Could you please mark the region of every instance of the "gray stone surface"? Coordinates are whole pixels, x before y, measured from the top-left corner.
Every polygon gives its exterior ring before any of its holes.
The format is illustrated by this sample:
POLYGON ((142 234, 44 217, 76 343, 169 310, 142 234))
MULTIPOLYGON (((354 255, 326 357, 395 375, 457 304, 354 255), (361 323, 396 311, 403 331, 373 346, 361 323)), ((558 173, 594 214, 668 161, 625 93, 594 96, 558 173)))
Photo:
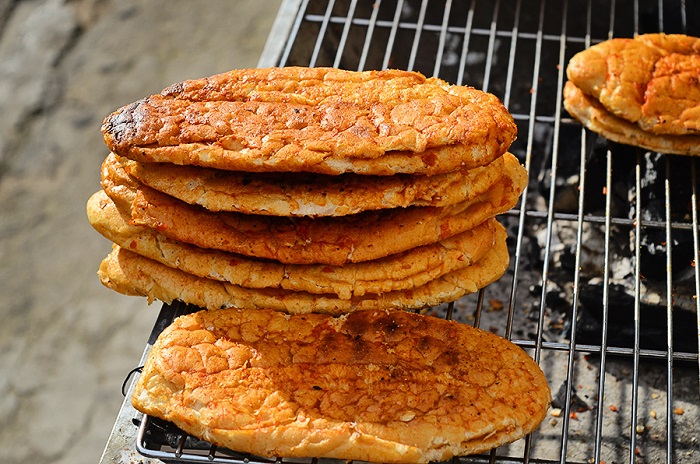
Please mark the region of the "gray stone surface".
POLYGON ((84 213, 86 199, 99 188, 99 165, 107 153, 100 134, 101 119, 118 107, 181 80, 257 64, 280 0, 137 1, 133 0, 0 0, 0 319, 0 460, 4 463, 91 463, 98 462, 122 400, 120 388, 125 375, 137 364, 160 305, 148 306, 143 299, 121 296, 101 286, 94 272, 111 245, 89 226, 84 213))

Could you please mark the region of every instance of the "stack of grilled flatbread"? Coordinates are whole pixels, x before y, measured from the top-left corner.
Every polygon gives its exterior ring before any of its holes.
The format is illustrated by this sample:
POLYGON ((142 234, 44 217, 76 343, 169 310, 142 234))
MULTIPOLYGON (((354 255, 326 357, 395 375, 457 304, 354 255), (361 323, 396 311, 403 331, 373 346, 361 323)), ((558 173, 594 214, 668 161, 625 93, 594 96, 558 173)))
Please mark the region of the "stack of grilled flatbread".
POLYGON ((102 165, 102 188, 87 203, 90 223, 116 246, 102 263, 99 273, 103 283, 116 291, 166 301, 180 300, 206 308, 268 308, 295 313, 315 311, 338 315, 360 309, 417 309, 453 301, 498 279, 509 265, 504 229, 493 217, 514 207, 527 181, 527 172, 507 150, 517 134, 510 114, 493 95, 404 71, 354 72, 323 68, 279 68, 234 71, 208 78, 184 82, 119 109, 105 120, 102 131, 111 152, 102 165))
POLYGON ((700 156, 700 39, 684 35, 646 34, 630 39, 612 39, 593 46, 577 54, 571 59, 567 68, 568 81, 564 89, 564 103, 568 112, 591 130, 613 141, 663 153, 700 156))
POLYGON ((500 337, 464 325, 405 311, 453 301, 501 277, 509 262, 505 230, 494 217, 516 205, 528 175, 508 149, 516 134, 516 124, 495 96, 404 71, 352 72, 330 69, 283 68, 236 71, 176 85, 116 111, 105 120, 102 132, 111 151, 102 165, 102 189, 89 199, 89 222, 115 245, 98 270, 103 283, 116 291, 165 301, 180 300, 207 309, 178 319, 158 337, 136 386, 131 400, 139 411, 174 422, 182 429, 221 446, 265 456, 329 457, 387 462, 425 462, 485 450, 525 436, 543 420, 551 394, 540 368, 525 352, 500 337))

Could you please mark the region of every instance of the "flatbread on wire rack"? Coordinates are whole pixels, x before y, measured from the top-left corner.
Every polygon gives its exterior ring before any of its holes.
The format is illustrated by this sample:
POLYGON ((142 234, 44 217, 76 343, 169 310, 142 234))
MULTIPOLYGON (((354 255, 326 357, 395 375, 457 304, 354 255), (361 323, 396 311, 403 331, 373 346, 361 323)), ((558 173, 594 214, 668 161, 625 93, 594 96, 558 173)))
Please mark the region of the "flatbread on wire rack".
POLYGON ((282 216, 341 216, 358 213, 369 210, 399 208, 411 206, 446 206, 463 201, 487 189, 501 177, 506 158, 511 163, 514 155, 507 153, 487 165, 467 170, 460 170, 432 176, 415 175, 373 176, 350 174, 332 176, 309 173, 254 173, 177 165, 170 163, 140 163, 111 154, 105 162, 109 164, 119 162, 125 171, 143 184, 190 204, 197 204, 211 211, 232 211, 247 214, 258 214, 282 216))
POLYGON ((564 88, 564 105, 568 112, 586 127, 612 141, 663 153, 700 156, 700 87, 697 80, 700 75, 700 38, 676 34, 644 34, 631 39, 617 38, 599 43, 575 55, 570 61, 567 67, 568 80, 564 88))
POLYGON ((446 207, 415 207, 387 210, 369 211, 351 216, 320 218, 296 218, 246 215, 226 212, 210 212, 200 207, 188 204, 144 186, 134 189, 107 175, 103 184, 106 193, 118 204, 131 206, 132 223, 153 228, 170 238, 204 248, 214 249, 293 264, 306 264, 319 263, 335 265, 373 260, 416 247, 433 243, 472 228, 489 218, 509 210, 516 204, 527 182, 527 172, 516 160, 506 163, 502 178, 484 193, 470 200, 446 207))
POLYGON ((631 38, 616 38, 599 43, 575 55, 568 64, 567 73, 568 79, 585 94, 595 98, 609 112, 615 116, 637 125, 644 132, 659 135, 690 135, 700 133, 700 87, 697 80, 700 75, 700 38, 677 34, 644 34, 631 38))
POLYGON ((497 228, 497 235, 493 246, 480 260, 469 266, 443 275, 420 286, 406 290, 397 290, 379 294, 365 294, 360 297, 355 296, 349 299, 342 299, 334 294, 318 294, 274 288, 254 289, 196 276, 170 267, 115 245, 112 251, 102 262, 98 273, 104 285, 122 294, 147 297, 149 301, 158 300, 168 303, 178 300, 207 309, 228 308, 241 308, 252 309, 269 308, 290 313, 317 312, 338 315, 359 310, 380 309, 421 309, 456 300, 476 291, 501 277, 508 267, 509 259, 505 231, 497 228))
POLYGON ((131 399, 138 411, 173 422, 189 433, 226 448, 266 457, 327 457, 347 460, 401 463, 446 461, 454 456, 478 453, 518 439, 533 431, 545 416, 552 397, 545 377, 538 365, 521 349, 505 339, 470 326, 423 315, 393 311, 361 311, 337 318, 314 314, 292 316, 273 311, 214 310, 182 316, 161 334, 150 352, 131 399))
POLYGON ((700 156, 700 135, 659 135, 642 130, 636 125, 614 115, 606 110, 600 102, 582 92, 579 88, 569 81, 564 86, 564 105, 567 111, 587 128, 614 142, 640 147, 649 150, 662 153, 696 156, 700 156))
POLYGON ((287 265, 275 261, 254 259, 242 255, 201 248, 167 238, 156 230, 131 224, 129 213, 120 211, 104 191, 99 191, 88 200, 87 211, 91 225, 106 238, 122 247, 171 267, 194 275, 250 288, 276 288, 320 294, 333 293, 343 300, 371 293, 377 294, 397 290, 407 290, 424 284, 447 273, 469 266, 483 257, 493 247, 497 231, 503 227, 494 219, 490 219, 472 229, 433 244, 416 248, 378 260, 340 266, 331 266, 323 264, 287 265))
POLYGON ((141 162, 164 162, 238 171, 267 172, 312 172, 335 175, 350 172, 377 175, 392 175, 398 173, 436 174, 486 165, 506 152, 516 135, 517 129, 512 117, 495 96, 470 87, 451 85, 437 78, 427 78, 419 73, 393 70, 356 72, 327 68, 287 68, 237 70, 203 79, 183 82, 117 110, 105 119, 102 129, 106 145, 116 154, 141 162))

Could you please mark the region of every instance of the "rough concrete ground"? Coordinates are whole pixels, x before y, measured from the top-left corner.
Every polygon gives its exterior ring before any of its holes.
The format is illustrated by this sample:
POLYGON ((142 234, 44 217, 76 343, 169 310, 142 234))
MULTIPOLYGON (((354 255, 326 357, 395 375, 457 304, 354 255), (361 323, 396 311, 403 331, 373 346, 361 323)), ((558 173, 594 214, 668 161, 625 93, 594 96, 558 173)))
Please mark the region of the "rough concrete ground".
POLYGON ((91 463, 99 460, 122 400, 120 389, 124 377, 138 362, 160 305, 148 307, 144 299, 121 296, 101 286, 95 273, 101 259, 109 252, 110 244, 92 229, 85 218, 85 201, 99 186, 99 165, 107 153, 99 130, 103 118, 118 107, 184 79, 205 76, 230 69, 256 65, 276 13, 280 0, 201 0, 188 2, 119 0, 0 0, 0 319, 0 461, 4 463, 91 463))

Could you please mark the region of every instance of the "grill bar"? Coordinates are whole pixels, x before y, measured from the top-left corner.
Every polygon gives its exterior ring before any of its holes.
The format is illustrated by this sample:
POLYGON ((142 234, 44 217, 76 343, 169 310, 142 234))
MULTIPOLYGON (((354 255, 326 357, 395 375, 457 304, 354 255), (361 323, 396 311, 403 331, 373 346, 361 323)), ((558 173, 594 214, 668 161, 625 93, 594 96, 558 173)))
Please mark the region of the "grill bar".
MULTIPOLYGON (((635 219, 635 232, 634 236, 635 244, 635 270, 634 274, 635 278, 634 291, 634 330, 633 375, 632 389, 633 395, 631 405, 631 411, 630 424, 635 424, 638 413, 639 367, 640 357, 640 309, 641 287, 640 283, 641 275, 641 268, 640 264, 641 254, 641 219, 639 216, 641 208, 641 200, 638 195, 641 190, 641 160, 640 155, 637 155, 637 163, 635 171, 635 186, 636 198, 635 219)), ((629 462, 634 462, 634 451, 636 448, 636 435, 630 432, 630 445, 629 462)))
MULTIPOLYGON (((696 171, 697 163, 694 158, 691 162, 692 169, 691 170, 691 204, 693 245, 694 253, 692 260, 694 270, 696 303, 695 309, 696 313, 698 341, 698 346, 700 351, 700 270, 698 250, 700 250, 698 231, 700 229, 698 221, 698 211, 697 204, 698 200, 697 191, 697 178, 696 171)), ((698 382, 700 386, 700 356, 698 356, 698 382)))
POLYGON ((426 12, 427 4, 428 6, 427 0, 423 0, 421 3, 420 10, 417 23, 415 29, 415 33, 410 54, 408 64, 406 69, 410 71, 414 71, 414 68, 422 31, 423 31, 426 12))
MULTIPOLYGON (((472 85, 499 96, 519 126, 519 138, 511 149, 530 172, 530 181, 517 208, 502 217, 510 235, 511 266, 500 281, 443 309, 436 308, 437 313, 503 335, 527 351, 541 365, 550 382, 561 416, 549 416, 538 431, 524 440, 483 455, 456 458, 453 463, 503 463, 672 462, 681 461, 693 451, 688 428, 696 427, 697 401, 700 384, 700 361, 696 350, 700 339, 700 269, 695 265, 700 256, 696 161, 655 154, 611 144, 581 128, 562 108, 561 94, 568 60, 574 53, 606 39, 662 30, 700 33, 700 7, 684 0, 589 0, 585 2, 549 0, 506 0, 458 2, 451 0, 285 0, 275 25, 287 33, 279 41, 280 30, 272 32, 261 66, 330 66, 360 70, 396 67, 438 76, 453 83, 472 85), (688 325, 695 342, 688 344, 678 333, 688 325), (568 192, 575 192, 571 205, 562 207, 561 198, 568 192), (650 340, 647 330, 656 323, 662 330, 650 340), (503 299, 503 312, 494 309, 493 300, 503 299), (650 407, 659 409, 658 419, 649 419, 650 407), (682 296, 691 303, 678 307, 674 301, 682 296), (674 413, 679 406, 687 409, 685 417, 674 413), (637 425, 646 423, 648 430, 637 434, 637 425), (686 325, 687 306, 695 313, 686 325), (620 281, 630 284, 620 296, 620 281), (648 244, 657 236, 662 243, 648 244), (657 270, 658 278, 645 275, 657 270)), ((218 449, 168 429, 174 440, 167 443, 155 439, 151 429, 164 426, 144 417, 138 446, 141 453, 171 462, 283 463, 285 459, 269 460, 218 449)), ((194 310, 177 304, 163 318, 194 310)), ((304 464, 318 460, 298 460, 304 464)))
POLYGON ((385 69, 389 67, 391 55, 391 51, 394 45, 397 31, 398 31, 399 25, 400 14, 403 7, 403 0, 399 0, 399 2, 397 5, 391 26, 391 31, 385 53, 382 68, 385 69))
POLYGON ((368 25, 367 33, 366 33, 361 56, 358 66, 358 71, 365 71, 365 63, 369 52, 374 30, 377 20, 379 10, 381 6, 381 0, 377 0, 373 9, 368 25))
MULTIPOLYGON (((667 327, 673 327, 673 280, 671 271, 673 267, 672 260, 673 241, 672 236, 672 228, 670 227, 671 217, 671 198, 670 179, 672 170, 669 158, 665 158, 666 168, 666 176, 664 180, 665 205, 665 209, 667 221, 666 234, 666 290, 667 294, 666 317, 667 327)), ((667 354, 667 417, 672 419, 673 415, 673 330, 667 330, 667 345, 668 349, 667 354)), ((672 420, 667 420, 667 463, 673 463, 673 424, 672 420)))
POLYGON ((357 4, 357 0, 352 0, 347 14, 346 19, 344 26, 342 35, 339 43, 338 48, 333 66, 338 68, 340 65, 340 61, 343 55, 343 51, 347 40, 351 24, 355 9, 357 4))
POLYGON ((315 67, 317 61, 329 22, 329 21, 335 1, 334 0, 330 0, 327 6, 325 14, 321 22, 321 26, 316 41, 312 56, 309 62, 309 67, 315 67))
MULTIPOLYGON (((608 350, 608 325, 609 303, 610 262, 611 258, 610 247, 605 247, 604 252, 603 295, 603 322, 601 334, 601 345, 600 349, 601 355, 598 378, 599 378, 597 407, 595 429, 594 462, 601 462, 602 426, 603 428, 603 400, 605 397, 605 379, 606 365, 608 350)), ((605 231, 605 243, 610 243, 611 233, 611 222, 612 162, 612 156, 610 150, 606 150, 606 181, 605 210, 606 214, 605 231)), ((590 1, 589 4, 589 14, 588 19, 590 27, 590 1)), ((584 139, 585 133, 580 136, 584 139)))
POLYGON ((473 30, 473 20, 476 0, 472 0, 467 16, 465 27, 461 33, 463 36, 463 44, 461 50, 459 72, 457 77, 456 84, 463 85, 464 81, 465 64, 467 60, 467 56, 470 44, 470 40, 473 30))

